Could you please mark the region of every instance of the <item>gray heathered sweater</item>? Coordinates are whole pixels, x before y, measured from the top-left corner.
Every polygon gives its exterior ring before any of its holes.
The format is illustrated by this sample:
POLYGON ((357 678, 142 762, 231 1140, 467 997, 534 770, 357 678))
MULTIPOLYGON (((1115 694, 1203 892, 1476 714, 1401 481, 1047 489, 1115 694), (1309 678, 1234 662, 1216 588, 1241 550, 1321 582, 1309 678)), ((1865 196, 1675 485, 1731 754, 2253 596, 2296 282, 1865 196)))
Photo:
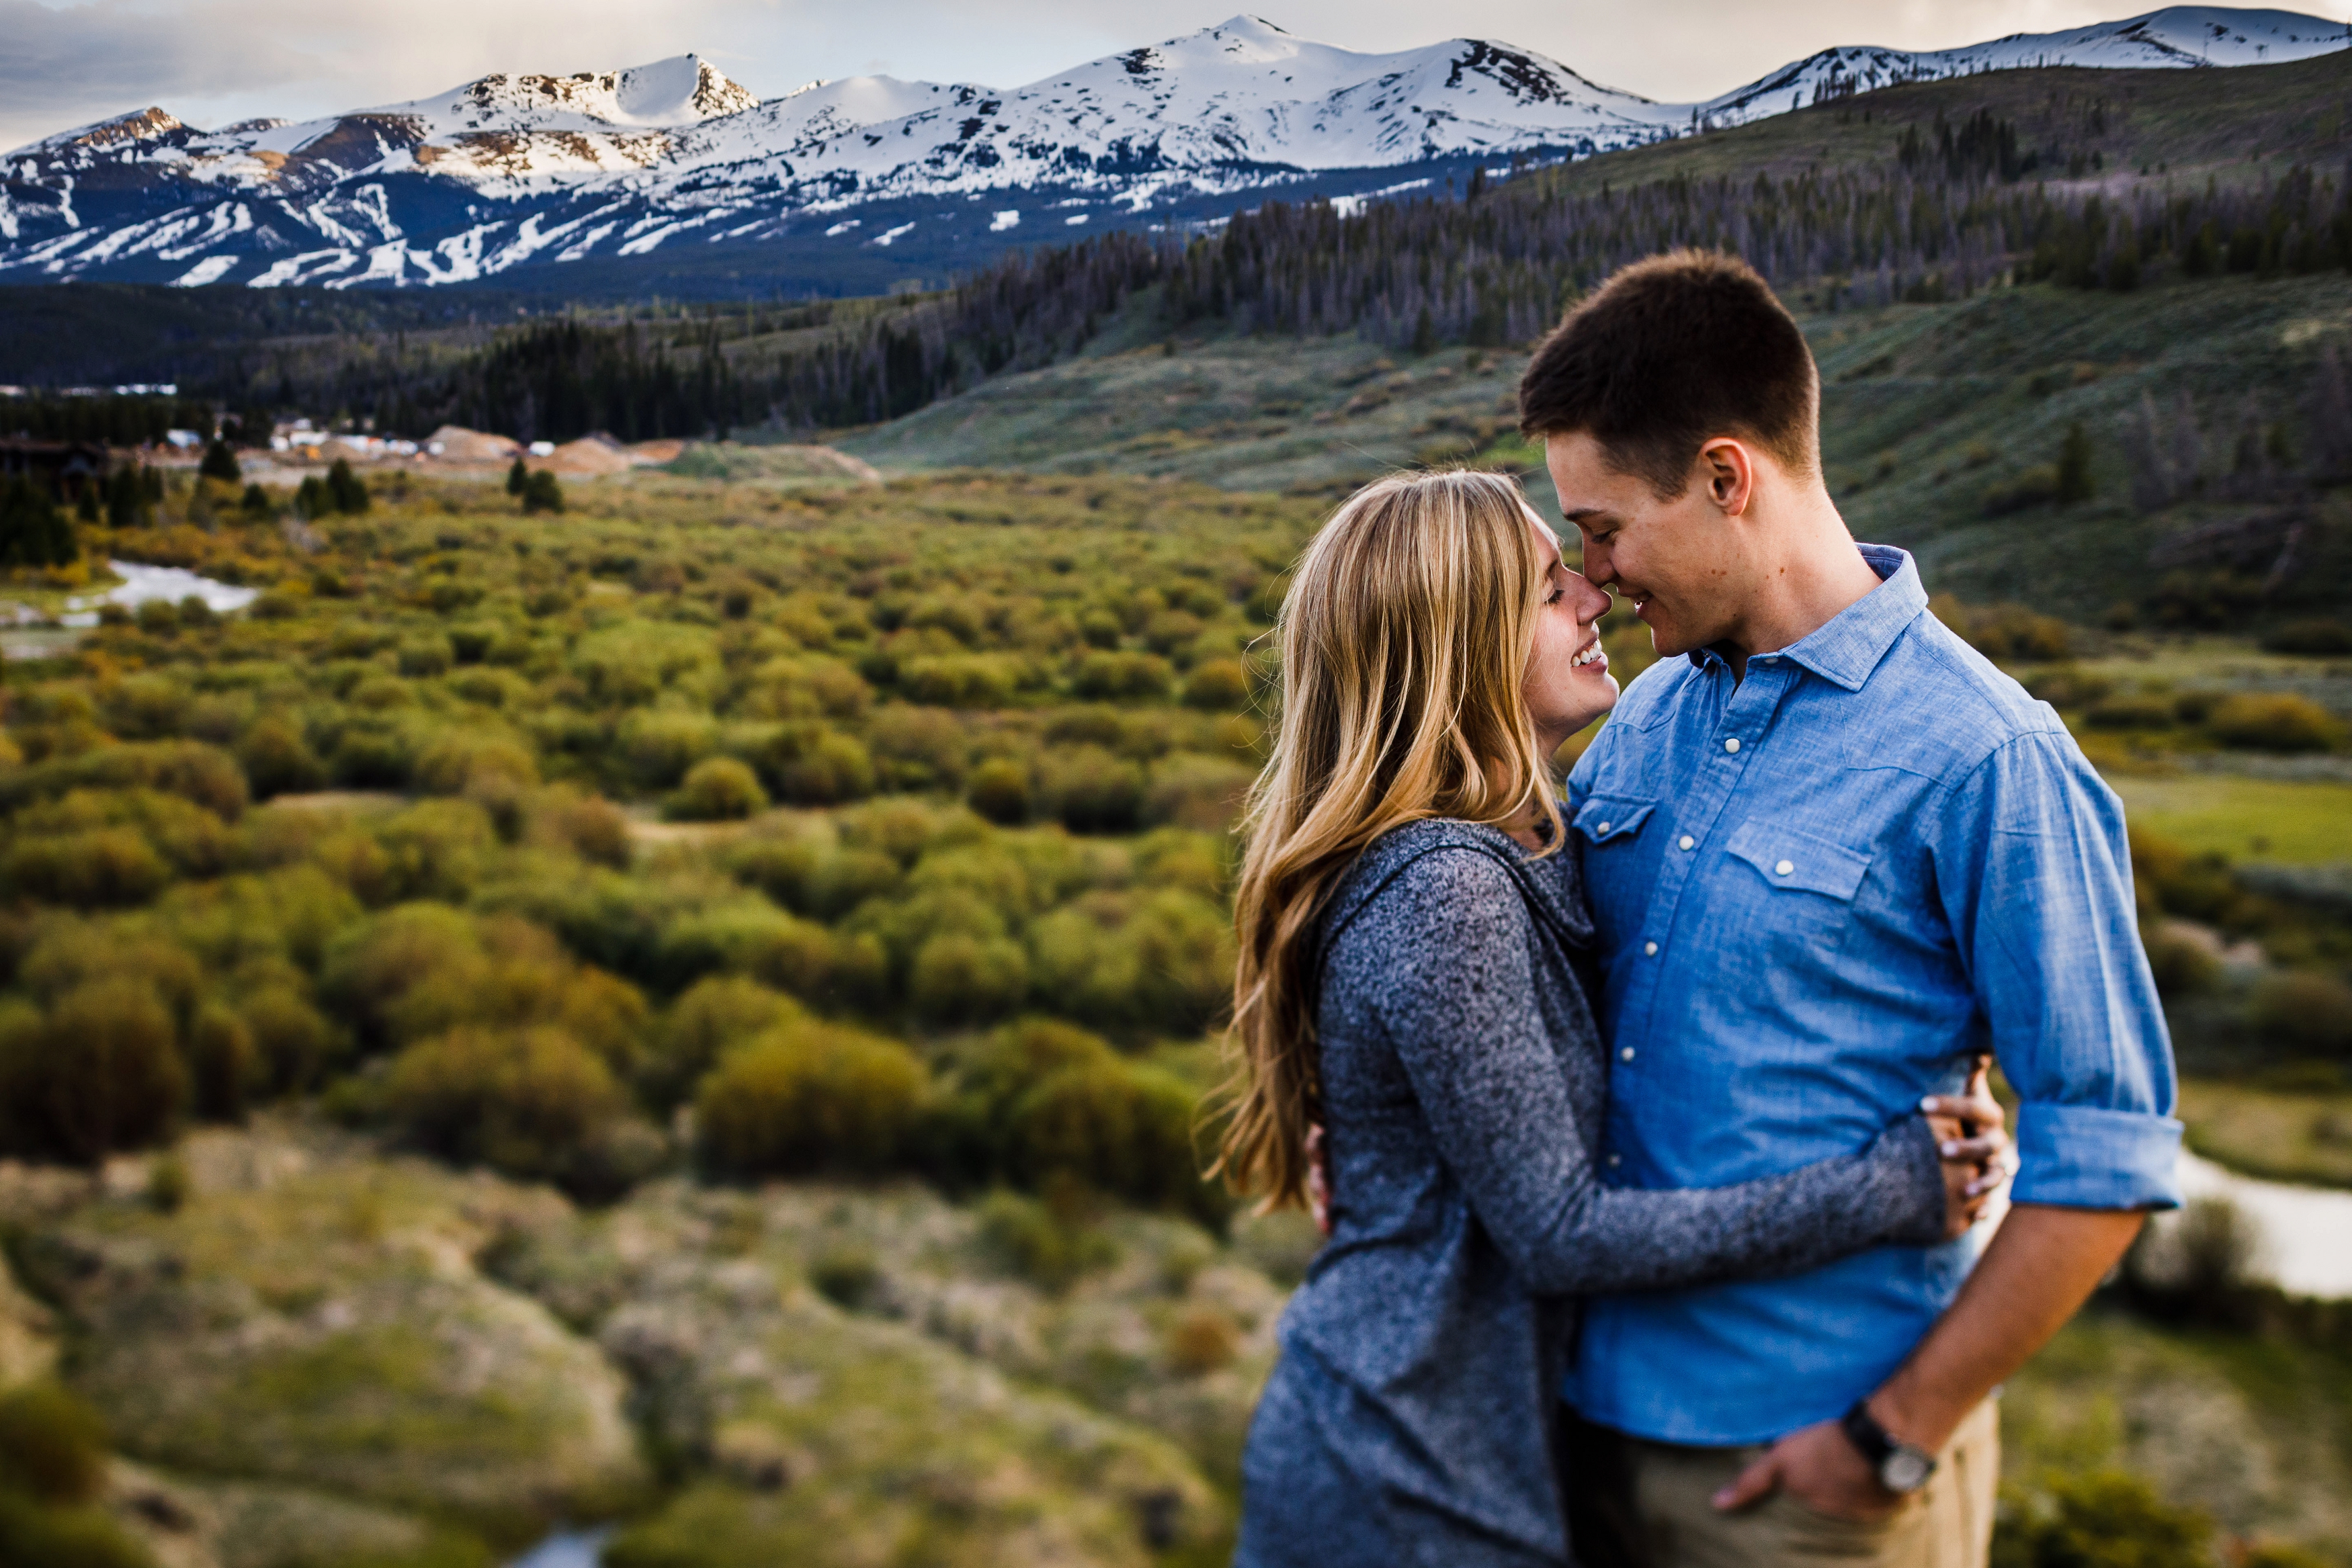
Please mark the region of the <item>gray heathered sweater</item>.
POLYGON ((1607 1187, 1594 1169, 1607 1090, 1606 1060, 1573 955, 1591 940, 1577 845, 1538 861, 1494 829, 1435 820, 1392 831, 1370 848, 1336 890, 1320 928, 1319 1064, 1333 1194, 1333 1230, 1281 1322, 1282 1358, 1261 1401, 1245 1453, 1244 1521, 1236 1568, 1563 1563, 1569 1554, 1549 1440, 1577 1294, 1633 1291, 1800 1272, 1873 1245, 1940 1240, 1945 1205, 1935 1141, 1919 1117, 1898 1124, 1861 1153, 1725 1189, 1655 1191, 1607 1187))

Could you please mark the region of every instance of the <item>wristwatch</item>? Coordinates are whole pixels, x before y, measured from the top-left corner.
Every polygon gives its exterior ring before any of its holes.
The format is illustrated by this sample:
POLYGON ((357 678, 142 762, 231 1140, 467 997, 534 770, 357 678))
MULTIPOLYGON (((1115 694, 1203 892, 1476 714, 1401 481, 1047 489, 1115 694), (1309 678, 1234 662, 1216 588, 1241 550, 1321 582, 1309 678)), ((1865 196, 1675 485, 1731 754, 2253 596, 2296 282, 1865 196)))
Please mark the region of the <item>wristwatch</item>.
POLYGON ((1895 1494, 1909 1494, 1923 1487, 1937 1468, 1936 1457, 1891 1435, 1868 1411, 1866 1399, 1856 1403, 1841 1420, 1842 1431, 1871 1465, 1882 1486, 1895 1494))

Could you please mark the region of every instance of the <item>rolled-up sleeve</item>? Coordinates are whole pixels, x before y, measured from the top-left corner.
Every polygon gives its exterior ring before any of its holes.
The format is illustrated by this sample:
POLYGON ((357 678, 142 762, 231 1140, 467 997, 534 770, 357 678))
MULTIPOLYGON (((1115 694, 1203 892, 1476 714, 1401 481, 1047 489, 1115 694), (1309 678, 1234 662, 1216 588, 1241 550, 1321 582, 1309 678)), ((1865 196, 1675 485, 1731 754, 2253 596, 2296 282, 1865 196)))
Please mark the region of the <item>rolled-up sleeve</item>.
POLYGON ((1999 1062, 2021 1101, 2014 1133, 2021 1163, 2011 1196, 2019 1203, 2105 1209, 2178 1207, 2181 1125, 2174 1116, 2176 1084, 2168 1032, 2138 934, 2122 806, 2062 731, 2021 735, 1994 751, 1967 778, 1943 814, 1937 855, 1939 887, 1999 1062))

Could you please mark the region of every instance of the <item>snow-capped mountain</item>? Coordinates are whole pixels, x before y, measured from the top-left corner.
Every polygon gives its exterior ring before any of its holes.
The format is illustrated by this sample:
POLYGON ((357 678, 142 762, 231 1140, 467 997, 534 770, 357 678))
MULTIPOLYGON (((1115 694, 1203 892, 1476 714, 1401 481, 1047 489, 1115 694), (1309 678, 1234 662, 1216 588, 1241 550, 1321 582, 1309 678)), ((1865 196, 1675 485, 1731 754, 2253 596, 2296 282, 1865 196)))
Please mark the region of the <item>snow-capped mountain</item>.
POLYGON ((58 134, 0 158, 0 282, 98 277, 201 284, 436 285, 591 263, 567 277, 700 245, 751 277, 767 256, 836 256, 835 286, 879 283, 912 252, 972 260, 987 249, 1101 225, 1176 221, 1215 204, 1306 182, 1334 196, 1413 188, 1498 159, 1583 156, 1786 111, 1824 98, 1895 83, 2019 66, 2195 67, 2281 62, 2347 47, 2345 26, 2289 12, 2180 7, 2062 34, 2023 35, 1934 54, 1862 47, 1826 50, 1716 99, 1668 104, 1595 84, 1547 56, 1490 41, 1463 38, 1393 54, 1361 54, 1299 39, 1254 16, 1090 62, 1013 89, 866 78, 820 83, 766 102, 693 55, 601 75, 488 77, 434 97, 302 122, 257 120, 202 131, 156 108, 58 134))

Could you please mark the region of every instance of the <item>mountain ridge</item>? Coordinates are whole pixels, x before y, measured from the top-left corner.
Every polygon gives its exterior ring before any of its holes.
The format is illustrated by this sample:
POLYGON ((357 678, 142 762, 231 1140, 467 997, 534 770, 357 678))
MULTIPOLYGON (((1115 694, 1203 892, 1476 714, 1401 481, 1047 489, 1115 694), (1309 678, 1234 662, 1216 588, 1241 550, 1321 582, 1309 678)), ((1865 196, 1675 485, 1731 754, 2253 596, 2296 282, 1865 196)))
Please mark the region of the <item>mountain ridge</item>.
POLYGON ((0 157, 0 282, 95 278, 201 285, 442 286, 715 245, 756 272, 761 248, 855 289, 898 269, 966 267, 1010 246, 1116 226, 1183 228, 1284 192, 1354 200, 1427 187, 1496 161, 1565 161, 1738 124, 1884 86, 2032 64, 2193 69, 2304 58, 2346 47, 2345 26, 2290 12, 2177 7, 2116 22, 1923 53, 1853 47, 1822 51, 1716 98, 1672 104, 1599 85, 1548 55, 1466 37, 1387 54, 1361 54, 1301 39, 1254 16, 1096 59, 1011 89, 868 77, 820 82, 764 101, 697 55, 572 77, 493 74, 431 97, 302 121, 257 119, 207 132, 156 107, 58 133, 0 157))

